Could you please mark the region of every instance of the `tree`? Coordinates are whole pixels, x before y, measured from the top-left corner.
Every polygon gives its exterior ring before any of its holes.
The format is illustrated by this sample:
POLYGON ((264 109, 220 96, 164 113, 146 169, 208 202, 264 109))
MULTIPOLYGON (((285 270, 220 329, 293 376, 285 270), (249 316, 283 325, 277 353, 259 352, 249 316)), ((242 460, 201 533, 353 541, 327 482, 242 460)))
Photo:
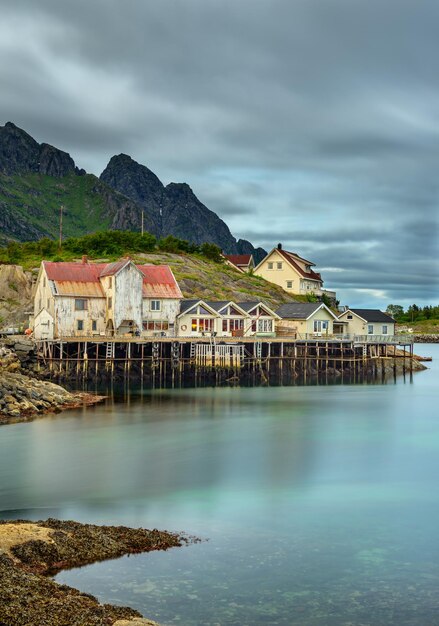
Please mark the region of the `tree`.
POLYGON ((402 306, 397 304, 389 304, 386 309, 386 313, 391 316, 395 319, 401 318, 404 314, 404 310, 402 306))

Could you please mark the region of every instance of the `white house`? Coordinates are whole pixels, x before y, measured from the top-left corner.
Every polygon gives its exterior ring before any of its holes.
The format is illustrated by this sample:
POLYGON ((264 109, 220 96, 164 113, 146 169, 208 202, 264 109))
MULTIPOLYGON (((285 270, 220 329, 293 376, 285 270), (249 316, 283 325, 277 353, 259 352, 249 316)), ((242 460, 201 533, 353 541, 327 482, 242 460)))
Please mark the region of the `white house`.
POLYGON ((304 336, 317 337, 323 337, 333 334, 333 324, 337 317, 324 303, 315 302, 315 303, 308 302, 304 303, 298 302, 292 302, 281 305, 276 312, 281 319, 280 325, 284 334, 290 331, 292 335, 296 334, 304 336))
POLYGON ((129 258, 113 263, 89 263, 84 256, 82 262, 42 262, 35 289, 33 330, 35 339, 48 339, 78 336, 140 334, 146 335, 156 332, 173 333, 175 321, 182 295, 170 268, 166 266, 136 266, 129 258))
POLYGON ((349 308, 338 316, 338 321, 342 323, 343 331, 344 334, 362 335, 395 335, 395 320, 389 315, 377 309, 351 309, 349 308))
POLYGON ((267 305, 260 301, 248 301, 237 303, 240 308, 246 311, 248 317, 246 321, 244 332, 244 336, 260 335, 273 336, 275 335, 275 324, 281 319, 277 313, 270 309, 267 305))

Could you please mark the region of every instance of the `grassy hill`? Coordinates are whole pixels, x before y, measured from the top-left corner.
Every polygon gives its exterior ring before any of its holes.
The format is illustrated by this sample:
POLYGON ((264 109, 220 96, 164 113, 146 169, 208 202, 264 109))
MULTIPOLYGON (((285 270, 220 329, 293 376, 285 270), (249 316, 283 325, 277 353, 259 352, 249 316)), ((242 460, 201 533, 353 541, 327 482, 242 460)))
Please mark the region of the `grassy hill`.
MULTIPOLYGON (((168 264, 173 271, 185 298, 201 298, 207 300, 231 300, 238 301, 261 300, 271 307, 276 308, 281 304, 292 300, 291 296, 279 287, 266 281, 260 277, 244 274, 220 260, 219 249, 212 244, 194 245, 172 237, 158 241, 148 233, 143 234, 115 231, 95 234, 79 238, 74 238, 66 241, 62 250, 59 250, 56 243, 49 239, 25 243, 9 242, 7 246, 0 248, 0 279, 0 319, 2 326, 27 321, 24 312, 31 308, 30 291, 42 260, 57 261, 80 261, 82 254, 88 254, 89 261, 110 262, 128 255, 138 264, 168 264), (184 252, 178 247, 187 248, 191 252, 184 252)), ((294 300, 307 301, 306 296, 294 296, 294 300)))
POLYGON ((66 236, 78 236, 83 234, 87 231, 102 230, 109 227, 110 218, 106 213, 106 208, 102 194, 97 193, 97 178, 91 175, 80 176, 73 174, 60 178, 38 174, 8 176, 0 175, 0 205, 7 202, 8 206, 14 213, 18 222, 22 219, 23 223, 28 222, 46 235, 54 238, 58 237, 60 205, 64 205, 63 218, 63 230, 66 236))

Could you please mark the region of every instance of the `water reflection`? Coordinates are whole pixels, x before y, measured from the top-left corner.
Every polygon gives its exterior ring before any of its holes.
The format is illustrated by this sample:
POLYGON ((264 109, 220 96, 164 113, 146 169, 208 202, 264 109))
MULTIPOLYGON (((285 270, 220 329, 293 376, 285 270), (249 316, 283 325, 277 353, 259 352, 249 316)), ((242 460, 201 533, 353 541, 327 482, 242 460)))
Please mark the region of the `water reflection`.
POLYGON ((3 517, 26 517, 35 519, 52 515, 84 521, 185 530, 209 541, 167 553, 141 555, 59 574, 61 581, 98 595, 102 600, 130 605, 163 624, 211 625, 277 624, 288 625, 438 624, 439 541, 436 530, 439 519, 439 500, 436 487, 439 470, 439 428, 435 411, 437 370, 414 376, 414 384, 367 385, 260 388, 219 388, 130 391, 130 403, 122 403, 119 395, 94 408, 0 429, 0 499, 3 517))

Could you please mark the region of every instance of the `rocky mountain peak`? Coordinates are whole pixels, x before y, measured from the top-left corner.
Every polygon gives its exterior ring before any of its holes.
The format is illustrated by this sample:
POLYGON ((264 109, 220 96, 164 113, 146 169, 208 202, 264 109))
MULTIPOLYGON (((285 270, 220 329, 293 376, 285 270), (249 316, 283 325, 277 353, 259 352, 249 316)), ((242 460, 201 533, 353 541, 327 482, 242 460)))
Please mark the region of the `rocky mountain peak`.
POLYGON ((27 133, 11 122, 7 122, 0 130, 0 172, 9 175, 28 173, 38 173, 58 177, 64 176, 71 173, 82 174, 84 172, 75 167, 75 163, 69 154, 50 145, 44 143, 40 144, 27 133))

